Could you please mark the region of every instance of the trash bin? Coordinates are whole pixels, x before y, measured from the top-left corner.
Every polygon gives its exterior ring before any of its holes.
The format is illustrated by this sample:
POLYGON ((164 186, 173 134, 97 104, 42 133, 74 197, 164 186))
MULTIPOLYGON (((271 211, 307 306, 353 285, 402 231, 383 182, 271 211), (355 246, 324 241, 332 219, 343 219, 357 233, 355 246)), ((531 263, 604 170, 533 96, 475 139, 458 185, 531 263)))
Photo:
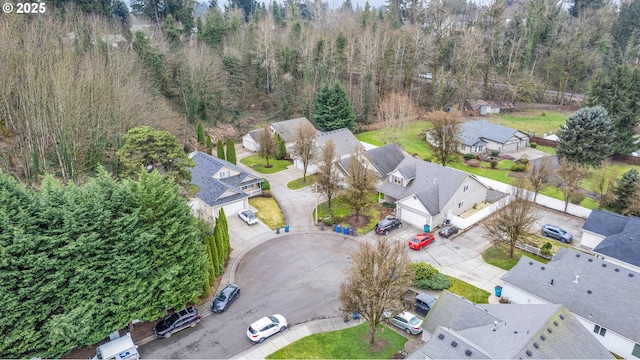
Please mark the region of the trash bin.
POLYGON ((356 320, 360 318, 360 314, 354 311, 353 313, 352 311, 352 316, 354 320, 356 320))
POLYGON ((336 231, 337 233, 341 233, 342 231, 341 225, 337 225, 336 227, 336 231))
POLYGON ((333 224, 332 226, 332 230, 335 231, 336 231, 337 227, 336 224, 333 224))
POLYGON ((423 227, 424 232, 430 232, 430 226, 425 224, 423 227))
POLYGON ((347 235, 349 234, 349 227, 345 226, 343 230, 343 233, 347 235))
POLYGON ((280 232, 280 227, 278 226, 276 226, 276 234, 279 234, 280 232))
POLYGON ((450 224, 450 219, 446 219, 445 222, 445 224, 450 224))
POLYGON ((349 235, 354 235, 354 230, 356 229, 352 228, 349 228, 349 235))
POLYGON ((502 287, 503 286, 495 286, 495 293, 496 297, 501 297, 502 287))
POLYGON ((323 231, 324 231, 324 228, 325 226, 323 222, 321 222, 320 225, 320 230, 323 231))
POLYGON ((284 229, 285 232, 289 232, 289 225, 287 224, 285 224, 284 229))
POLYGON ((356 228, 354 228, 353 231, 352 235, 357 236, 358 236, 358 232, 356 228))

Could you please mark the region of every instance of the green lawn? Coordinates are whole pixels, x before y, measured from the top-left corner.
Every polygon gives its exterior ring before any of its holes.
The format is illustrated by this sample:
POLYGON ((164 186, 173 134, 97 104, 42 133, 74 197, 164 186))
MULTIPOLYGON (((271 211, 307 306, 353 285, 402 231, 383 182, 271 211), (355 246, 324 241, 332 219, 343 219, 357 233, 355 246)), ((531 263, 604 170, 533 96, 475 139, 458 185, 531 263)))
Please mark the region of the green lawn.
POLYGON ((488 303, 488 299, 491 294, 484 290, 474 286, 455 277, 447 276, 451 282, 451 286, 447 290, 458 295, 462 296, 467 299, 475 303, 480 304, 484 304, 488 303))
POLYGON ((494 115, 487 117, 488 120, 494 123, 516 129, 526 133, 531 133, 542 137, 544 133, 554 132, 555 134, 560 128, 560 126, 565 124, 567 118, 572 114, 537 110, 535 112, 531 111, 525 116, 518 116, 505 114, 503 115, 494 115), (544 111, 545 116, 541 116, 544 111))
POLYGON ((297 190, 313 184, 319 179, 319 175, 315 174, 311 175, 307 175, 306 180, 306 182, 301 178, 290 181, 287 185, 289 189, 293 190, 297 190))
POLYGON ((375 337, 376 343, 373 350, 369 345, 367 340, 369 324, 365 323, 342 330, 313 334, 303 338, 283 348, 268 356, 267 359, 390 359, 399 349, 403 349, 407 339, 382 324, 378 326, 378 331, 375 337))
POLYGON ((485 250, 482 254, 483 260, 488 263, 507 271, 514 267, 518 262, 522 256, 527 256, 543 263, 548 263, 550 260, 523 251, 519 249, 515 249, 513 258, 509 258, 509 246, 506 244, 495 244, 485 250))
POLYGON ((556 149, 553 147, 537 145, 536 149, 542 151, 551 155, 556 155, 556 149))
POLYGON ((284 217, 280 208, 278 204, 274 198, 258 197, 253 197, 249 199, 249 204, 257 209, 256 215, 265 225, 272 229, 274 229, 278 226, 282 227, 284 224, 284 217))
MULTIPOLYGON (((402 145, 405 150, 411 154, 416 154, 423 159, 431 158, 432 152, 425 139, 426 135, 425 130, 433 127, 429 121, 415 121, 410 123, 403 129, 398 132, 396 142, 402 145), (422 133, 422 137, 418 135, 422 133)), ((377 146, 381 146, 385 145, 385 138, 388 137, 390 129, 379 129, 381 130, 368 131, 354 135, 360 140, 377 146)))
POLYGON ((286 169, 292 163, 287 160, 282 160, 270 159, 269 162, 270 167, 266 168, 266 161, 261 157, 257 155, 253 155, 248 157, 247 157, 240 160, 241 163, 253 169, 258 172, 266 174, 270 174, 278 172, 286 169))
MULTIPOLYGON (((329 211, 327 202, 324 202, 318 205, 318 219, 332 218, 334 224, 346 225, 345 219, 352 215, 352 211, 348 205, 344 201, 344 197, 338 196, 332 200, 331 206, 332 206, 331 212, 329 211)), ((373 192, 370 194, 372 205, 366 215, 369 216, 369 221, 367 225, 357 229, 360 234, 364 234, 367 233, 373 229, 379 220, 378 219, 380 215, 380 204, 378 204, 378 192, 373 192)))
MULTIPOLYGON (((478 168, 468 166, 463 162, 448 163, 449 167, 463 171, 469 173, 488 178, 508 184, 512 184, 515 180, 515 179, 508 176, 509 172, 510 171, 502 169, 478 168)), ((509 161, 510 160, 504 160, 500 162, 509 161)))

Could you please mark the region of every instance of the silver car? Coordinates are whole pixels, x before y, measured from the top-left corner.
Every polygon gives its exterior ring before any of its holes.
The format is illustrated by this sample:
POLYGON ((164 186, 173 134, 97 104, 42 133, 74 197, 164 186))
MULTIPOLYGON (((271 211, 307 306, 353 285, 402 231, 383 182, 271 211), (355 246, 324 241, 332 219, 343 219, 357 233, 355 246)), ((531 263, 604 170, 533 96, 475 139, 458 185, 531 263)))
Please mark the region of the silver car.
POLYGON ((422 321, 415 315, 407 311, 403 311, 395 316, 391 317, 389 313, 384 313, 388 318, 389 322, 393 325, 403 330, 408 334, 414 334, 412 335, 420 334, 423 330, 421 327, 422 321))
POLYGON ((571 243, 573 238, 572 234, 569 233, 565 230, 557 226, 548 224, 543 226, 542 230, 542 234, 547 237, 550 237, 556 239, 565 243, 571 243))

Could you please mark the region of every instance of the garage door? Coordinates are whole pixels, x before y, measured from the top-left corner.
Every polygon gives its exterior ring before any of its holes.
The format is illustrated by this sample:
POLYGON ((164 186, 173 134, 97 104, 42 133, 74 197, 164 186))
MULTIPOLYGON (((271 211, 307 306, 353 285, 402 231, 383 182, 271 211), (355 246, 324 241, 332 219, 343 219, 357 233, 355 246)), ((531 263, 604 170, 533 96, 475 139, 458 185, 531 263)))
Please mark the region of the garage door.
POLYGON ((240 210, 244 209, 244 203, 243 199, 238 201, 234 202, 223 206, 224 211, 226 216, 237 215, 237 214, 240 210))
POLYGON ((424 225, 429 223, 426 216, 415 212, 407 208, 402 207, 400 213, 400 217, 403 221, 422 229, 423 225, 424 225))
POLYGON ((253 139, 250 135, 247 135, 243 136, 243 147, 254 152, 258 150, 258 145, 253 139))

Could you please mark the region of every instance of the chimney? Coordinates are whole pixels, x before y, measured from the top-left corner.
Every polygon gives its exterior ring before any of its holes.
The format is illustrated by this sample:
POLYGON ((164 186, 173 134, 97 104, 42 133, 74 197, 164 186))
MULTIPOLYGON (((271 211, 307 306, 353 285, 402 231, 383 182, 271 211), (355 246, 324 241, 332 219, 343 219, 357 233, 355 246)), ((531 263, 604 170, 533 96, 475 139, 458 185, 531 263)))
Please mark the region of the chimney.
POLYGON ((555 280, 551 279, 550 286, 553 286, 554 281, 555 280))
POLYGON ((579 284, 579 280, 580 276, 578 275, 577 275, 576 274, 575 279, 573 282, 577 284, 578 282, 579 284))

